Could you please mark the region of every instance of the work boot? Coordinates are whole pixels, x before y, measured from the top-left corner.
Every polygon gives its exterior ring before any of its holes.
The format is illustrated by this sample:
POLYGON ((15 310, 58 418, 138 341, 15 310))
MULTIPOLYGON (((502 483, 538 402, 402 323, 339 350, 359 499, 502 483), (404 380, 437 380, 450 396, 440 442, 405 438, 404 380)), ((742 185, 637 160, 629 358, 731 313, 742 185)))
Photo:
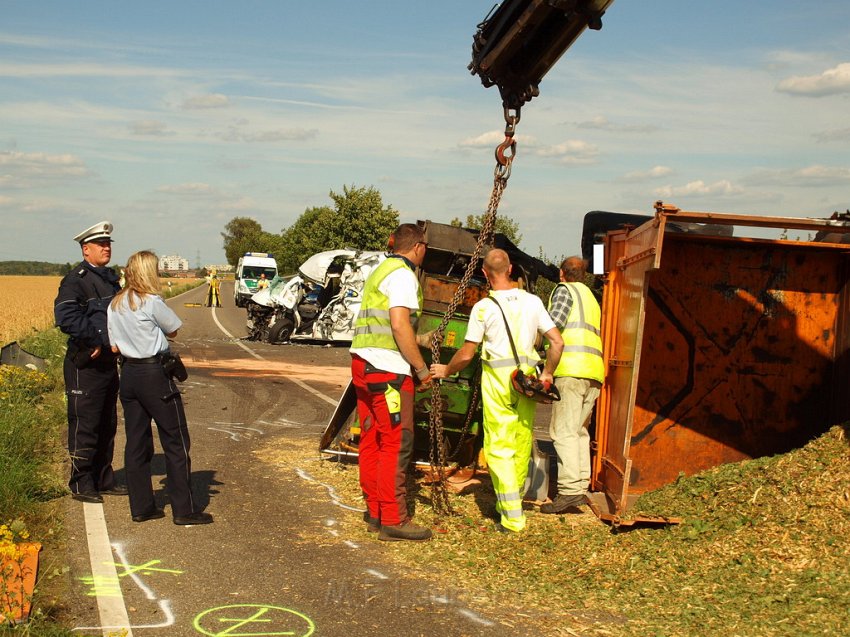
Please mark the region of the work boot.
POLYGON ((565 512, 571 508, 576 508, 586 503, 586 499, 584 495, 558 495, 551 503, 545 503, 540 506, 540 512, 546 514, 557 514, 565 512))
POLYGON ((430 529, 416 525, 409 518, 398 525, 382 525, 377 539, 385 541, 400 541, 404 540, 413 541, 423 541, 431 539, 432 533, 430 529))
POLYGON ((374 533, 379 532, 381 527, 379 518, 375 518, 370 516, 368 509, 363 513, 363 519, 367 526, 367 532, 374 533))

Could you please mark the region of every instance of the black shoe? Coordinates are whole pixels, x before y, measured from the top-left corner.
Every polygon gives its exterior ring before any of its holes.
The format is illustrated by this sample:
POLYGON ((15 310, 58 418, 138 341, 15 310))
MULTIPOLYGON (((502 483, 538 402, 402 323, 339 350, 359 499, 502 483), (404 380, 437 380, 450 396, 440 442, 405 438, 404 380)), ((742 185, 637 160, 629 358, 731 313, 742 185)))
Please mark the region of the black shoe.
POLYGON ((553 502, 542 504, 540 507, 540 512, 546 514, 557 514, 565 512, 571 508, 576 508, 586 503, 586 499, 584 495, 558 495, 553 502))
POLYGON ((367 532, 375 533, 379 532, 381 527, 379 518, 370 517, 368 509, 363 513, 363 519, 367 526, 367 532))
POLYGON ((160 519, 166 515, 162 509, 155 509, 152 511, 144 514, 136 515, 132 516, 132 520, 139 523, 144 522, 149 520, 160 519))
POLYGON ((128 496, 128 491, 127 486, 123 485, 116 484, 111 487, 107 489, 102 489, 98 492, 102 495, 128 496))
POLYGON ((401 541, 405 540, 414 541, 422 541, 429 540, 432 535, 431 530, 425 527, 418 526, 409 519, 397 525, 382 525, 380 529, 379 540, 388 541, 401 541))
POLYGON ((173 520, 174 524, 186 526, 195 525, 209 524, 213 522, 213 517, 209 514, 205 512, 196 512, 183 516, 174 516, 173 520))
POLYGON ((72 493, 72 498, 79 501, 87 503, 103 503, 103 499, 101 495, 97 492, 93 491, 88 491, 86 492, 76 493, 72 493))
POLYGON ((495 530, 499 533, 505 534, 516 533, 516 531, 514 531, 505 527, 504 527, 500 522, 495 524, 495 530))

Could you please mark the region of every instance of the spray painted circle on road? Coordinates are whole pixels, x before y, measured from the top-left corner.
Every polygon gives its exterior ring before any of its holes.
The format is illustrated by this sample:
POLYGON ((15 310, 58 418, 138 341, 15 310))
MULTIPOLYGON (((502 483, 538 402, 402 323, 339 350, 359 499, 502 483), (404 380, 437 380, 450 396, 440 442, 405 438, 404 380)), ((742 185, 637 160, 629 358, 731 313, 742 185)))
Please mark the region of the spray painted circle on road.
POLYGON ((296 611, 286 608, 262 604, 235 604, 208 609, 195 617, 192 625, 199 633, 212 637, 260 637, 274 635, 285 635, 293 637, 308 637, 314 633, 315 625, 310 618, 296 611))

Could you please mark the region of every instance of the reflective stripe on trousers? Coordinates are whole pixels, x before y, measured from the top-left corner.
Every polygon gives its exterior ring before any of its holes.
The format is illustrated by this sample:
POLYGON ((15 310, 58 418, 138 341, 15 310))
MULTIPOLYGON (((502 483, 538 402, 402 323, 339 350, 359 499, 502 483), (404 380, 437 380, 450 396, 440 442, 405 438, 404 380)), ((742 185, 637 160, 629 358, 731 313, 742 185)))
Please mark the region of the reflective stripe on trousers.
POLYGON ((501 514, 501 525, 512 531, 520 531, 526 526, 526 518, 522 510, 522 489, 527 475, 533 440, 533 427, 536 403, 512 391, 510 383, 512 368, 494 369, 485 367, 481 383, 484 424, 484 438, 483 449, 497 498, 497 511, 501 514))

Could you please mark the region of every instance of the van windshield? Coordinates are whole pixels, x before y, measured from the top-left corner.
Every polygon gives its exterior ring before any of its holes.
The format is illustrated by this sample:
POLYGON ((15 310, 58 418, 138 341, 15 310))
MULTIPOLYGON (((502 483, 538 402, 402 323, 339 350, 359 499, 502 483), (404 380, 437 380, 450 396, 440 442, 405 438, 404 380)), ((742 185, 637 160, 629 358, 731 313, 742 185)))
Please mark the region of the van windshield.
POLYGON ((277 273, 275 268, 258 266, 243 266, 242 273, 242 279, 259 279, 261 274, 265 274, 265 279, 271 280, 277 273))

